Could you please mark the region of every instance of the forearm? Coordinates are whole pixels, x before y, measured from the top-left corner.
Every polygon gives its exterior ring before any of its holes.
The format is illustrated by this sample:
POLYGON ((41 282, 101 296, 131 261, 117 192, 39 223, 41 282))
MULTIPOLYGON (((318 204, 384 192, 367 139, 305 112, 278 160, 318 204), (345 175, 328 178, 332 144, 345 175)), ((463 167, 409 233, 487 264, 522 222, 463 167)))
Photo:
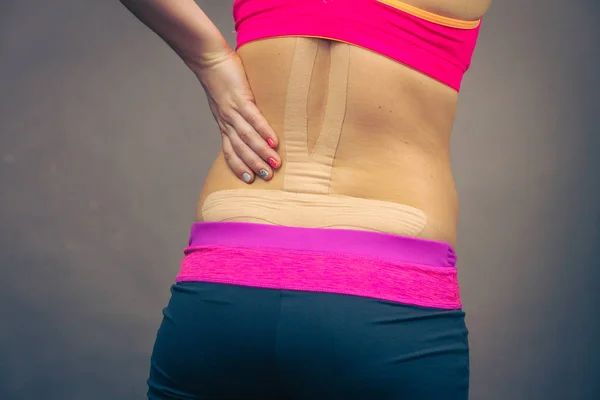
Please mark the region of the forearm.
POLYGON ((232 52, 232 50, 218 29, 193 0, 119 0, 129 10, 142 22, 162 38, 181 58, 196 75, 202 70, 220 62, 232 52))

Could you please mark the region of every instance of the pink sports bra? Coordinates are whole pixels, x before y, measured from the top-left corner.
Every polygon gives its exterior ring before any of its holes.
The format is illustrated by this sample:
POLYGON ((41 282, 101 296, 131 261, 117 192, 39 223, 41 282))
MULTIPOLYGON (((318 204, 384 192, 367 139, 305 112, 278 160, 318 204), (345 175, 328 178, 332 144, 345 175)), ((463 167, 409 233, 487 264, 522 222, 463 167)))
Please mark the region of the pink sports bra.
POLYGON ((251 41, 275 37, 291 36, 316 37, 345 42, 373 51, 395 60, 423 73, 459 91, 463 74, 469 68, 479 33, 481 21, 468 21, 458 20, 434 14, 396 0, 234 0, 233 13, 237 35, 237 48, 251 41))

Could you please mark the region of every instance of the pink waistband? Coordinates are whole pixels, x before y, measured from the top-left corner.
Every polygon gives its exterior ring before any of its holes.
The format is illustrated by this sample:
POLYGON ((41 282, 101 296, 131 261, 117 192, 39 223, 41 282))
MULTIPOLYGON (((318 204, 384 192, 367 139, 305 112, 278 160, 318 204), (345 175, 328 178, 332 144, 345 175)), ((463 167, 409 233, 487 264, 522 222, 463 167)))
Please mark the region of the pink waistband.
POLYGON ((443 309, 461 309, 455 253, 449 244, 445 243, 372 232, 350 230, 299 228, 247 223, 202 223, 193 224, 189 245, 186 250, 176 282, 197 281, 232 284, 273 289, 301 290, 361 296, 419 306, 443 309))

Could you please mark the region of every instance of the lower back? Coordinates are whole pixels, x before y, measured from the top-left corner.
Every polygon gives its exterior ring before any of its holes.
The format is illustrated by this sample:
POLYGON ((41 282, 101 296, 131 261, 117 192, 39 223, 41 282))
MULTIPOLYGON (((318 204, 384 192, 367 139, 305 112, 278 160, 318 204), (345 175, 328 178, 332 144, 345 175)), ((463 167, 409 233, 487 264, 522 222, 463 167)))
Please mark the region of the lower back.
POLYGON ((278 135, 282 166, 268 183, 257 179, 250 185, 245 184, 229 170, 221 153, 217 158, 204 185, 198 208, 198 219, 208 221, 243 221, 312 227, 362 229, 444 241, 454 244, 458 207, 449 158, 449 141, 457 103, 456 91, 420 73, 373 52, 347 44, 320 39, 298 38, 275 38, 246 44, 239 49, 257 104, 278 135))

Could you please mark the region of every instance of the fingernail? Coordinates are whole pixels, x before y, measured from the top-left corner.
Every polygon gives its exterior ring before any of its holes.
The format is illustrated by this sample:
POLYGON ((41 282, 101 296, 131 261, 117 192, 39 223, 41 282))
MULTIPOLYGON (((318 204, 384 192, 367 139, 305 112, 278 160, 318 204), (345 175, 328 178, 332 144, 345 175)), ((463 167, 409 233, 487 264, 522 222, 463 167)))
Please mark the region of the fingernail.
POLYGON ((243 173, 242 176, 243 180, 247 183, 250 183, 251 179, 251 175, 248 173, 243 173))
POLYGON ((275 143, 273 139, 271 138, 267 138, 267 142, 270 147, 273 148, 275 147, 275 143))
POLYGON ((259 172, 259 173, 263 179, 267 179, 269 177, 269 173, 265 169, 261 169, 259 172))
POLYGON ((269 157, 268 159, 268 163, 269 163, 271 167, 276 168, 277 168, 277 162, 273 157, 269 157))

